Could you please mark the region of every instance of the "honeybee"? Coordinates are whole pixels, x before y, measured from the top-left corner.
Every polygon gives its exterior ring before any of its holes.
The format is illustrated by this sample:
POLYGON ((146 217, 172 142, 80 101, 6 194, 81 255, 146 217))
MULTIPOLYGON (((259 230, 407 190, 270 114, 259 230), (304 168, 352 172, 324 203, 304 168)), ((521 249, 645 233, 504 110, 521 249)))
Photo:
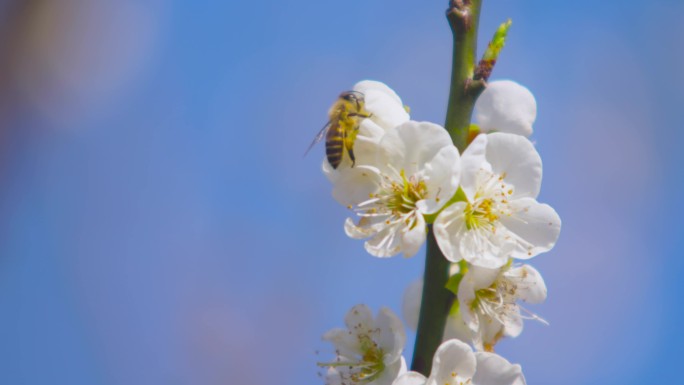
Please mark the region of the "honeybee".
POLYGON ((337 100, 331 107, 329 111, 329 121, 317 135, 307 150, 307 152, 325 136, 326 153, 327 159, 331 166, 335 169, 340 165, 345 149, 354 167, 355 159, 353 148, 360 124, 362 120, 371 116, 372 114, 365 110, 364 94, 357 91, 347 91, 340 94, 337 100))

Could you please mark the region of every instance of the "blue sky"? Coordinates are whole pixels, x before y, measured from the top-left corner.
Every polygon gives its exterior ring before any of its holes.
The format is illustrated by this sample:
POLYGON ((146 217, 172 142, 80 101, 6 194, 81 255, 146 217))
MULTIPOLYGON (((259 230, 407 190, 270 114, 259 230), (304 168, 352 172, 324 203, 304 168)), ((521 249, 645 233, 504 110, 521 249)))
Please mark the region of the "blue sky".
MULTIPOLYGON (((69 0, 62 13, 45 1, 23 19, 27 28, 12 30, 26 47, 3 67, 9 80, 2 95, 0 190, 0 383, 15 384, 309 384, 320 383, 315 362, 328 359, 332 350, 319 339, 326 330, 341 325, 345 312, 357 302, 400 311, 403 288, 422 274, 422 256, 382 260, 366 255, 361 243, 345 237, 342 226, 348 211, 335 203, 320 168, 322 145, 303 158, 304 151, 326 120, 326 111, 338 93, 364 78, 385 81, 411 106, 413 120, 444 121, 450 66, 451 36, 443 14, 446 1, 339 1, 243 2, 120 1, 87 6, 87 1, 69 0)), ((684 60, 684 5, 676 1, 569 2, 485 0, 481 21, 481 48, 499 23, 512 17, 514 27, 492 77, 517 80, 536 94, 539 112, 533 137, 545 165, 541 201, 553 205, 564 221, 557 248, 531 261, 545 277, 549 291, 547 303, 529 308, 551 322, 549 327, 528 322, 521 337, 502 342, 499 353, 522 365, 529 384, 613 384, 676 383, 684 350, 681 272, 684 267, 682 227, 682 171, 684 60)), ((12 13, 0 6, 3 23, 12 13)))

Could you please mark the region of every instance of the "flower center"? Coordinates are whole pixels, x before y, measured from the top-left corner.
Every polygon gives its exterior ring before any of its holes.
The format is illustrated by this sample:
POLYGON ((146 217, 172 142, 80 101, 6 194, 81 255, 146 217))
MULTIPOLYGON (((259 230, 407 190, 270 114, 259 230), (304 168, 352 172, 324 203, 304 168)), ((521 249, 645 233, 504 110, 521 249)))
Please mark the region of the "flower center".
POLYGON ((414 176, 407 178, 404 169, 397 171, 395 176, 383 175, 379 191, 375 194, 371 194, 370 199, 357 205, 356 211, 360 216, 368 218, 381 218, 388 225, 404 222, 407 226, 411 227, 415 224, 416 204, 420 200, 425 199, 428 193, 425 181, 419 179, 414 176))
POLYGON ((340 357, 338 352, 338 358, 336 362, 321 363, 317 364, 320 366, 336 368, 342 380, 342 385, 362 384, 370 382, 378 378, 385 369, 384 357, 385 353, 371 337, 368 333, 357 334, 359 345, 359 355, 352 357, 340 357))
POLYGON ((385 206, 395 215, 407 214, 414 210, 416 202, 423 199, 427 194, 427 186, 423 180, 417 180, 413 177, 407 178, 403 169, 400 172, 401 182, 393 181, 389 181, 381 193, 377 194, 376 197, 380 198, 384 195, 385 206))
POLYGON ((360 362, 356 365, 359 370, 351 372, 350 379, 356 383, 369 382, 375 379, 381 374, 385 367, 383 360, 384 353, 382 349, 378 347, 377 343, 370 338, 367 334, 359 335, 359 340, 363 354, 360 362))
POLYGON ((502 323, 504 323, 503 317, 505 313, 513 309, 509 309, 510 305, 515 303, 516 298, 517 286, 512 282, 500 276, 488 287, 480 289, 475 292, 475 299, 471 305, 473 309, 479 309, 485 315, 502 323))
POLYGON ((475 201, 475 204, 467 203, 465 211, 465 222, 468 229, 476 229, 484 226, 488 224, 492 224, 500 218, 495 211, 495 202, 490 198, 475 201))
POLYGON ((510 215, 509 202, 508 198, 513 194, 513 188, 509 186, 504 182, 505 174, 497 175, 484 170, 479 170, 477 188, 472 202, 467 203, 464 212, 466 227, 470 230, 484 228, 488 228, 492 231, 496 231, 496 224, 501 216, 510 215))

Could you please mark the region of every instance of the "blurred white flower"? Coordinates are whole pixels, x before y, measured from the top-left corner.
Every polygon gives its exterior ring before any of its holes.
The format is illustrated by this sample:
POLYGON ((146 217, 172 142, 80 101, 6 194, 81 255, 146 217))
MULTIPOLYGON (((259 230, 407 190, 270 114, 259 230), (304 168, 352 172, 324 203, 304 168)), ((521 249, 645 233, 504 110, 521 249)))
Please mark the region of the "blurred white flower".
POLYGON ((544 281, 538 271, 529 265, 513 267, 509 264, 500 269, 487 269, 471 265, 459 284, 458 293, 459 309, 463 320, 473 333, 473 344, 479 350, 491 351, 500 338, 505 336, 516 337, 523 331, 523 318, 534 319, 546 323, 543 319, 524 309, 527 315, 523 317, 520 313, 521 307, 517 304, 518 300, 534 303, 541 303, 546 299, 547 291, 544 281))
POLYGON ((560 232, 561 221, 554 209, 547 205, 538 203, 536 199, 540 191, 542 175, 542 163, 538 153, 530 141, 522 136, 504 133, 479 134, 462 155, 461 187, 467 200, 457 202, 445 208, 434 222, 435 237, 446 258, 455 263, 463 259, 474 265, 489 268, 498 268, 504 265, 509 258, 528 259, 553 248, 560 232))
MULTIPOLYGON (((360 124, 358 133, 353 147, 357 165, 369 164, 374 158, 380 140, 387 130, 395 127, 411 119, 398 95, 384 83, 370 80, 363 80, 354 85, 353 90, 364 94, 365 109, 372 114, 369 118, 363 119, 360 124)), ((350 168, 351 160, 347 157, 342 157, 342 167, 334 169, 324 157, 322 165, 323 174, 332 182, 339 176, 338 170, 350 168)))
POLYGON ((529 136, 533 133, 533 124, 536 118, 537 108, 534 96, 527 88, 513 81, 507 80, 490 82, 477 100, 475 106, 475 119, 482 133, 493 131, 529 136))
POLYGON ((453 339, 442 343, 435 353, 431 372, 428 378, 419 373, 411 371, 401 375, 392 385, 525 385, 526 383, 520 366, 516 364, 511 364, 503 358, 495 354, 483 352, 474 353, 468 345, 458 340, 453 339))
POLYGON ((460 171, 460 156, 445 129, 433 123, 409 121, 387 131, 378 144, 373 163, 352 168, 343 168, 334 182, 333 195, 338 202, 354 210, 361 217, 356 225, 350 217, 345 224, 345 230, 348 236, 357 239, 371 238, 365 243, 366 250, 376 257, 389 257, 403 252, 406 257, 414 255, 426 240, 426 223, 423 215, 436 213, 454 194, 458 187, 460 171))
POLYGON ((392 311, 383 307, 374 319, 368 306, 360 304, 353 307, 348 313, 345 318, 346 329, 338 328, 328 331, 322 338, 334 344, 336 351, 336 357, 334 361, 329 363, 319 363, 319 365, 329 367, 326 377, 326 385, 351 385, 355 384, 374 385, 389 385, 401 374, 406 371, 406 365, 402 353, 406 338, 402 323, 392 311))
POLYGON ((11 86, 15 93, 12 98, 28 105, 31 115, 36 114, 57 126, 71 129, 79 125, 74 123, 87 119, 121 101, 131 90, 154 56, 157 47, 160 22, 164 21, 165 7, 164 2, 127 0, 115 1, 67 0, 56 1, 35 0, 30 2, 14 1, 13 12, 17 12, 10 23, 3 19, 3 24, 14 29, 10 35, 11 43, 12 55, 1 58, 8 61, 7 78, 3 77, 3 87, 11 86))
MULTIPOLYGON (((413 330, 417 330, 419 317, 420 308, 422 301, 423 279, 418 279, 410 284, 406 289, 403 296, 402 310, 402 314, 409 329, 413 330)), ((470 329, 463 320, 458 307, 453 307, 447 319, 444 332, 443 340, 456 339, 470 343, 473 339, 473 334, 470 329)))
POLYGON ((419 315, 422 299, 423 279, 418 279, 414 281, 405 289, 402 302, 402 314, 408 328, 415 331, 417 329, 419 320, 419 315))

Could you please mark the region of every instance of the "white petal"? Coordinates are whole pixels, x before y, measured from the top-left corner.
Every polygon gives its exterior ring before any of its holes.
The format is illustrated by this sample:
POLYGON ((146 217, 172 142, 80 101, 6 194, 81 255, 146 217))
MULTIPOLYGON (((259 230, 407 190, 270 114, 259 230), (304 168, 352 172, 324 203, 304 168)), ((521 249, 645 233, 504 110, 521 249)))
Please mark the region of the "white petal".
POLYGON ((400 98, 393 89, 392 89, 384 83, 379 81, 371 80, 363 80, 358 82, 353 86, 353 90, 360 92, 364 94, 373 92, 378 93, 384 94, 384 96, 389 98, 395 103, 400 104, 402 103, 400 98))
MULTIPOLYGON (((360 124, 359 129, 356 140, 360 140, 377 144, 384 135, 386 130, 370 119, 363 119, 360 124)), ((355 141, 355 147, 357 144, 355 141)))
POLYGON ((504 216, 500 218, 500 222, 507 228, 514 237, 517 245, 512 257, 522 259, 529 259, 543 252, 550 250, 555 244, 560 233, 561 221, 558 215, 553 208, 545 204, 541 204, 531 198, 522 198, 511 202, 510 207, 514 210, 514 214, 510 216, 504 216))
POLYGON ((326 177, 331 183, 335 183, 336 180, 338 176, 337 170, 332 167, 329 163, 326 158, 323 158, 321 169, 323 173, 326 177))
POLYGON ((332 195, 339 203, 345 206, 356 205, 369 199, 371 194, 377 191, 381 182, 381 177, 375 168, 367 166, 359 166, 352 168, 346 168, 338 172, 338 175, 335 180, 332 195))
POLYGON ((367 383, 366 385, 389 385, 393 384, 396 379, 406 373, 406 365, 405 360, 402 355, 399 359, 394 361, 392 364, 385 366, 384 370, 380 373, 379 377, 372 381, 367 383))
POLYGON ((512 81, 491 81, 477 100, 475 106, 475 118, 482 132, 496 131, 527 136, 531 135, 533 130, 533 124, 536 118, 536 102, 532 93, 526 88, 512 81))
POLYGON ((354 90, 364 94, 365 104, 366 109, 373 114, 370 119, 384 129, 395 127, 409 120, 409 115, 404 108, 401 99, 393 90, 383 83, 377 81, 365 80, 358 83, 354 86, 354 90))
POLYGON ((519 307, 515 304, 506 304, 502 315, 504 336, 512 337, 516 337, 520 335, 523 329, 523 320, 521 316, 519 307))
POLYGON ((533 304, 543 302, 547 296, 547 289, 544 281, 540 273, 536 269, 529 265, 524 265, 514 268, 513 268, 504 274, 509 279, 514 281, 517 288, 516 295, 522 300, 533 304))
POLYGON ((361 218, 358 225, 355 224, 351 218, 347 218, 345 221, 344 227, 346 235, 353 239, 364 239, 370 237, 376 233, 377 233, 377 229, 373 226, 369 224, 368 218, 361 218))
POLYGON ((485 350, 485 344, 489 346, 494 346, 504 333, 505 329, 505 325, 496 319, 480 313, 481 320, 480 323, 480 328, 476 334, 473 342, 477 350, 481 351, 485 350))
POLYGON ((371 310, 364 304, 360 304, 352 307, 345 317, 345 324, 349 331, 356 335, 366 333, 375 329, 375 324, 371 310))
POLYGON ((503 358, 493 353, 481 352, 475 353, 477 360, 477 371, 473 379, 473 385, 525 385, 526 383, 520 365, 515 364, 511 364, 503 358))
POLYGON ((422 297, 423 282, 422 278, 412 282, 405 290, 403 297, 402 310, 402 314, 408 328, 415 331, 417 328, 422 297))
POLYGON ((463 321, 470 330, 474 333, 478 332, 480 327, 479 323, 479 319, 475 310, 472 305, 476 298, 475 282, 471 279, 467 279, 463 278, 459 284, 458 293, 457 298, 459 302, 459 311, 463 321))
POLYGON ((494 269, 479 267, 480 266, 471 265, 465 275, 463 279, 467 279, 473 282, 473 286, 474 290, 477 290, 485 288, 490 287, 498 277, 501 269, 494 269))
POLYGON ((392 385, 424 385, 427 381, 426 377, 421 374, 417 372, 409 371, 399 377, 394 381, 392 385))
POLYGON ((444 340, 453 339, 457 339, 464 342, 468 343, 472 342, 473 334, 469 327, 465 323, 462 317, 460 307, 459 308, 459 312, 449 315, 445 328, 444 335, 444 340))
POLYGON ((492 269, 501 267, 507 263, 511 251, 515 245, 506 243, 505 232, 503 227, 497 225, 497 230, 493 231, 483 228, 467 230, 462 233, 458 241, 459 253, 466 260, 473 265, 492 269))
POLYGON ((404 357, 402 356, 401 355, 400 362, 400 368, 397 377, 402 375, 406 373, 407 371, 407 365, 404 357))
POLYGON ((460 158, 458 151, 454 146, 445 146, 439 150, 433 158, 424 165, 424 171, 423 175, 426 185, 428 193, 427 199, 418 202, 417 206, 424 214, 431 214, 437 212, 455 193, 459 185, 461 169, 460 158))
POLYGON ((462 169, 461 178, 461 187, 469 199, 473 199, 478 186, 477 187, 478 174, 482 170, 491 172, 491 167, 486 159, 486 151, 488 139, 488 135, 484 134, 480 134, 468 145, 461 158, 461 165, 462 169))
MULTIPOLYGON (((385 130, 380 127, 369 119, 363 119, 360 124, 358 133, 353 145, 353 152, 355 156, 355 166, 368 165, 372 166, 375 162, 377 157, 378 147, 380 141, 385 132, 385 130)), ((348 156, 345 155, 337 169, 342 170, 352 167, 351 161, 348 156)))
POLYGON ((353 357, 360 353, 360 347, 356 335, 351 335, 348 329, 336 328, 326 332, 323 336, 323 340, 331 342, 335 346, 335 350, 342 356, 346 356, 353 357))
POLYGON ((379 158, 377 166, 383 174, 389 175, 393 172, 404 170, 407 177, 420 174, 426 162, 430 162, 443 147, 453 146, 450 136, 444 128, 433 123, 409 121, 395 128, 388 130, 380 142, 379 158))
POLYGON ((444 342, 439 346, 434 356, 432 370, 427 384, 442 384, 454 382, 455 377, 459 377, 465 380, 470 379, 475 374, 476 366, 476 358, 470 347, 462 341, 453 339, 444 342))
POLYGON ((426 239, 426 232, 427 230, 425 221, 422 214, 418 213, 414 216, 415 222, 410 226, 403 226, 401 233, 401 246, 405 257, 411 257, 417 253, 425 241, 426 239))
POLYGON ((460 241, 464 235, 468 230, 465 223, 464 212, 466 206, 466 202, 456 202, 443 210, 437 217, 433 225, 436 240, 444 256, 450 261, 456 263, 463 259, 463 257, 460 252, 460 241))
POLYGON ((476 299, 476 291, 491 286, 499 275, 499 270, 482 268, 471 265, 459 284, 458 295, 461 316, 463 321, 470 329, 473 333, 475 338, 476 344, 480 346, 482 342, 487 343, 491 342, 502 327, 502 325, 489 317, 484 320, 482 318, 481 311, 477 308, 473 308, 472 304, 476 299))
POLYGON ((494 173, 498 175, 505 175, 504 181, 508 184, 513 186, 513 191, 512 198, 529 197, 536 198, 540 190, 542 178, 542 162, 540 157, 534 146, 529 140, 524 137, 517 135, 502 133, 491 133, 487 137, 486 159, 491 166, 494 173))
POLYGON ((337 369, 330 367, 327 372, 326 375, 326 385, 344 385, 342 377, 337 369))
POLYGON ((383 307, 376 318, 375 325, 380 331, 379 338, 377 342, 382 350, 385 352, 384 363, 388 365, 398 361, 401 356, 406 340, 406 336, 404 330, 401 320, 389 309, 383 307))
POLYGON ((382 258, 395 256, 402 251, 401 244, 402 240, 400 232, 402 227, 401 224, 391 224, 378 229, 379 230, 372 238, 365 242, 364 247, 368 253, 374 256, 382 258))

